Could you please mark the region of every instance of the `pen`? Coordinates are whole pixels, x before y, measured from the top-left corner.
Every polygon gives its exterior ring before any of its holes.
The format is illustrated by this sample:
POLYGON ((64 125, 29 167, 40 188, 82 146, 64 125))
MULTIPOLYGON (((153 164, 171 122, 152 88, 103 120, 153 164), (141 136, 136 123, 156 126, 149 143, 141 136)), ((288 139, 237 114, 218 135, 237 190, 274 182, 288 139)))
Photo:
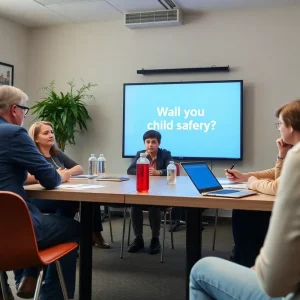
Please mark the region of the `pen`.
POLYGON ((231 169, 227 169, 227 174, 228 173, 232 175, 234 175, 234 174, 228 171, 228 170, 232 170, 234 168, 235 164, 231 164, 233 165, 229 168, 231 169))

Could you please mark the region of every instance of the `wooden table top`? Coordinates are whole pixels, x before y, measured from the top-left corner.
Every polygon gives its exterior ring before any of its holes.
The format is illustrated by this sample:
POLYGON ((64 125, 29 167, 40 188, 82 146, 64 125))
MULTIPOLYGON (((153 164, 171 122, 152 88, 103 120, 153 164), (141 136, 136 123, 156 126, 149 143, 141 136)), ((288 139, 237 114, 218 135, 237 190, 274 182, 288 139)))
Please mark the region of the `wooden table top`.
POLYGON ((169 206, 209 208, 239 209, 270 211, 272 210, 275 197, 270 195, 260 194, 250 196, 242 198, 228 198, 222 197, 202 196, 195 187, 188 176, 178 176, 177 179, 176 185, 168 185, 165 177, 152 177, 150 183, 150 188, 149 193, 139 193, 136 191, 125 195, 125 204, 131 204, 156 205, 169 206))
POLYGON ((121 182, 105 181, 97 181, 94 179, 72 179, 65 184, 82 184, 99 185, 99 188, 83 190, 67 189, 61 189, 47 190, 38 184, 25 186, 28 197, 32 198, 62 200, 85 201, 109 203, 153 205, 187 207, 212 208, 236 209, 271 211, 276 197, 262 194, 253 195, 248 197, 240 198, 211 197, 200 195, 198 191, 187 176, 178 176, 176 185, 167 185, 166 177, 154 176, 150 176, 150 188, 149 193, 138 193, 136 190, 136 181, 135 176, 130 176, 130 180, 121 182))
POLYGON ((124 204, 125 199, 125 194, 132 192, 136 190, 136 186, 135 179, 130 180, 121 182, 107 181, 96 181, 96 179, 70 179, 68 183, 64 183, 61 185, 80 184, 98 185, 100 188, 95 188, 82 190, 70 189, 58 189, 48 190, 37 184, 25 186, 26 192, 29 198, 47 199, 54 200, 61 200, 84 201, 91 202, 114 203, 120 203, 124 204))

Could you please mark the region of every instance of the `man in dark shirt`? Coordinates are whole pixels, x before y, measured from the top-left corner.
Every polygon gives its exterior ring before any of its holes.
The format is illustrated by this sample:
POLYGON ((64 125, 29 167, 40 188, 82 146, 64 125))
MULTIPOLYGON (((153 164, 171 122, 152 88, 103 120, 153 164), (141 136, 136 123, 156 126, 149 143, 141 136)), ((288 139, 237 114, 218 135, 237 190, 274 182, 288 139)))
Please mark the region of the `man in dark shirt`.
MULTIPOLYGON (((25 117, 29 109, 26 105, 27 95, 17 88, 9 86, 0 86, 0 190, 13 192, 21 196, 27 203, 31 217, 39 249, 44 249, 61 243, 73 241, 78 242, 80 228, 79 223, 71 219, 66 218, 53 215, 44 215, 28 200, 25 192, 23 186, 29 172, 46 188, 51 189, 68 180, 71 174, 64 170, 55 170, 45 159, 40 153, 22 125, 25 117)), ((58 276, 56 271, 55 264, 51 264, 47 269, 44 283, 42 287, 41 300, 58 300, 63 299, 58 276)), ((76 265, 77 249, 70 253, 60 260, 64 275, 69 299, 74 299, 76 265)), ((18 269, 15 273, 16 284, 20 287, 23 283, 23 271, 18 269)), ((13 299, 10 289, 9 299, 13 299)))
MULTIPOLYGON (((159 148, 161 141, 161 134, 154 130, 148 130, 143 136, 143 140, 145 145, 147 156, 150 162, 149 171, 149 176, 167 176, 167 165, 173 160, 170 151, 159 148)), ((136 237, 133 242, 128 248, 128 252, 134 253, 144 248, 143 231, 143 211, 144 207, 138 206, 133 206, 131 209, 132 224, 134 233, 136 237)), ((156 206, 147 208, 149 212, 149 219, 152 232, 152 239, 148 250, 149 254, 155 254, 159 253, 161 248, 159 240, 161 221, 161 209, 156 206)), ((141 151, 138 151, 134 160, 128 169, 126 174, 132 175, 136 175, 136 165, 137 161, 140 157, 140 153, 145 153, 145 149, 141 151)))

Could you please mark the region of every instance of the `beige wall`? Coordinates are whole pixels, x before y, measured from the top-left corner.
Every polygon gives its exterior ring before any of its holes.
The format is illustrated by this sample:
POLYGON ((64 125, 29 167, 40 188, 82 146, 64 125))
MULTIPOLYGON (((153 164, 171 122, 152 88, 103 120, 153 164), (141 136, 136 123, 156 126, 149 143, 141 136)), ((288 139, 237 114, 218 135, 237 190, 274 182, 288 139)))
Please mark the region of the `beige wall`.
POLYGON ((12 22, 7 20, 0 17, 0 62, 8 63, 9 64, 14 65, 14 85, 26 91, 27 91, 27 80, 28 46, 29 40, 28 33, 28 29, 21 25, 12 22))
MULTIPOLYGON (((28 89, 33 104, 41 95, 39 88, 55 78, 58 89, 65 90, 67 81, 74 77, 78 83, 82 77, 86 82, 90 81, 100 85, 94 92, 96 101, 88 100, 89 110, 93 120, 89 125, 89 131, 77 139, 77 146, 66 150, 86 168, 90 153, 104 153, 108 161, 109 172, 126 172, 130 159, 121 159, 122 133, 122 86, 124 82, 139 82, 244 79, 244 128, 244 161, 236 164, 241 170, 255 170, 272 167, 277 154, 275 140, 279 136, 274 125, 275 120, 274 112, 279 105, 300 97, 300 61, 299 48, 300 8, 292 8, 243 12, 239 11, 198 15, 185 18, 185 26, 129 30, 119 21, 83 24, 78 24, 31 30, 29 38, 28 89), (230 65, 232 71, 228 73, 180 75, 141 76, 136 74, 136 70, 142 68, 170 68, 211 66, 230 65)), ((214 170, 221 176, 223 167, 228 167, 231 163, 213 163, 214 170)))

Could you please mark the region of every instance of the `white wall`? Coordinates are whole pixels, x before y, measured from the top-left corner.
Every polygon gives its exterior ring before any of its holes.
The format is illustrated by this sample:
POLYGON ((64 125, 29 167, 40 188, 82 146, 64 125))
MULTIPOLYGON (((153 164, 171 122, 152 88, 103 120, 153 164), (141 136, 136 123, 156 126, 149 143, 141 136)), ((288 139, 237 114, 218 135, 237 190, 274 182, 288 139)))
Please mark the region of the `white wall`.
MULTIPOLYGON (((244 128, 244 161, 236 164, 241 170, 256 170, 272 167, 277 154, 275 140, 279 136, 274 125, 275 120, 274 113, 279 105, 300 97, 299 79, 300 75, 300 41, 299 37, 300 19, 300 7, 288 8, 245 12, 239 11, 205 14, 186 17, 184 26, 128 30, 121 21, 68 25, 31 30, 29 42, 28 88, 32 103, 42 95, 38 89, 55 78, 58 89, 65 90, 66 82, 74 78, 80 83, 80 78, 99 84, 98 88, 94 90, 95 101, 89 100, 89 111, 93 120, 89 125, 89 131, 77 139, 77 146, 66 150, 85 167, 90 153, 104 153, 108 161, 109 172, 126 172, 130 160, 121 158, 122 134, 122 88, 124 82, 139 82, 244 79, 244 128), (232 71, 228 73, 148 76, 137 75, 136 70, 142 68, 170 68, 230 65, 232 71)), ((229 166, 230 162, 212 164, 218 175, 223 175, 223 168, 229 166)))
POLYGON ((14 86, 18 87, 27 92, 27 80, 28 72, 27 74, 28 54, 28 42, 29 44, 28 30, 23 26, 12 22, 0 17, 0 62, 9 64, 14 65, 14 86))

